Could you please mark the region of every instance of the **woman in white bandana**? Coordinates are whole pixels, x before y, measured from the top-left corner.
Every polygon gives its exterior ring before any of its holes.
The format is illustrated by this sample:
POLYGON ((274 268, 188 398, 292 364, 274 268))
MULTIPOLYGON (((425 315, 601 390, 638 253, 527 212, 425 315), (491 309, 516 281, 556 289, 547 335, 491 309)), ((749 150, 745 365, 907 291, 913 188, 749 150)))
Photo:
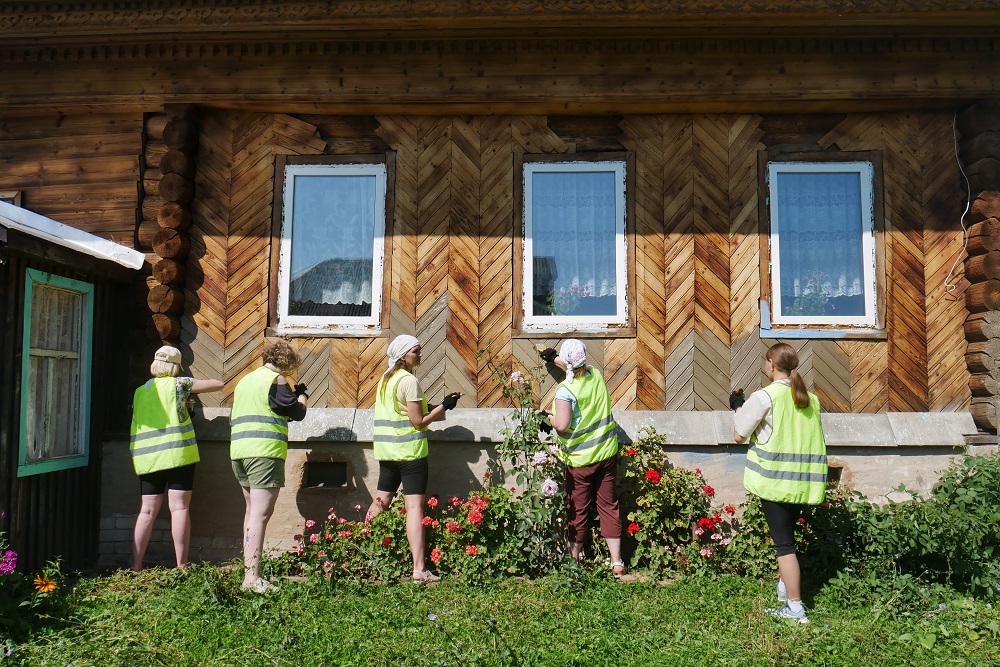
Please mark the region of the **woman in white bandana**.
POLYGON ((432 422, 444 419, 446 411, 454 408, 461 394, 456 392, 446 396, 439 405, 428 408, 426 397, 412 371, 421 363, 421 344, 415 336, 399 335, 389 344, 387 355, 388 367, 379 382, 376 395, 374 430, 374 456, 379 462, 380 471, 376 494, 365 518, 369 521, 388 507, 402 483, 406 513, 407 536, 412 556, 414 582, 436 582, 440 578, 426 569, 423 508, 428 478, 428 446, 426 432, 432 422))

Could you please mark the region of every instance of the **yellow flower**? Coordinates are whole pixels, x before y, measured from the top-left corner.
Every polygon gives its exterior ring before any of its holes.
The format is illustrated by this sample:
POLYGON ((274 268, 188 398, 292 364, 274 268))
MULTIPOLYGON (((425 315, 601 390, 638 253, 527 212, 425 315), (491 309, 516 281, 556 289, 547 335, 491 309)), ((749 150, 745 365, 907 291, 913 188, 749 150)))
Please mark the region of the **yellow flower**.
POLYGON ((55 581, 48 579, 42 575, 37 575, 34 580, 34 585, 37 591, 44 593, 50 593, 55 590, 57 585, 55 581))

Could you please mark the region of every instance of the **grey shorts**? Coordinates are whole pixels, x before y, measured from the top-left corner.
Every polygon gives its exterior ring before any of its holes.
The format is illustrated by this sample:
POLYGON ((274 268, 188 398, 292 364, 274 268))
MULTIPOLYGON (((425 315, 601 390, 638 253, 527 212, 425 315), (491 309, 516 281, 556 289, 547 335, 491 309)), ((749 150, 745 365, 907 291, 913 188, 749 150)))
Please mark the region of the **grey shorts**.
POLYGON ((232 469, 241 487, 248 488, 282 488, 285 484, 285 461, 282 459, 266 457, 251 457, 232 460, 232 469))

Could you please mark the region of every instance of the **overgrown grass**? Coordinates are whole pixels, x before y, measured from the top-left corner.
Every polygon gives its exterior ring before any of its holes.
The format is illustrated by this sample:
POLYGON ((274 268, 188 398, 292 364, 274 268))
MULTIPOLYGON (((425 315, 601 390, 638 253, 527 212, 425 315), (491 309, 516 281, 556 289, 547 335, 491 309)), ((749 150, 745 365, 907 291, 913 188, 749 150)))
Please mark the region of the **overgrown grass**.
POLYGON ((854 599, 821 588, 809 598, 811 625, 788 624, 768 618, 764 608, 774 603, 773 583, 735 577, 684 579, 671 584, 618 582, 607 575, 573 571, 535 581, 513 580, 485 588, 465 586, 455 579, 431 587, 407 583, 375 586, 339 583, 334 589, 319 581, 283 581, 279 592, 263 597, 239 591, 239 577, 225 568, 202 566, 187 571, 153 570, 138 575, 122 572, 105 578, 80 580, 68 598, 66 618, 47 620, 0 661, 0 665, 134 667, 169 665, 213 666, 400 665, 465 665, 476 667, 519 665, 611 666, 648 665, 932 665, 943 664, 994 665, 1000 663, 1000 614, 985 602, 945 592, 922 608, 898 612, 870 598, 854 599))

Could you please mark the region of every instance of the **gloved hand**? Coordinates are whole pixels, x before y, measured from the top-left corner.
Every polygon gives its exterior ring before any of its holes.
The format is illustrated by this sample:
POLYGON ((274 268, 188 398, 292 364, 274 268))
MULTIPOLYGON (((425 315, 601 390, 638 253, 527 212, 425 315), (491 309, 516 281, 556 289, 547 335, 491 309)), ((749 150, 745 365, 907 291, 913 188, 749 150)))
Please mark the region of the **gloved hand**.
POLYGON ((738 410, 746 401, 743 389, 736 389, 731 394, 729 398, 729 404, 732 410, 738 410))
POLYGON ((544 349, 539 352, 539 357, 543 360, 548 363, 554 363, 557 356, 556 350, 550 347, 544 349))
POLYGON ((549 412, 540 410, 535 412, 539 419, 539 430, 541 433, 548 434, 552 432, 553 428, 549 420, 550 414, 549 412))
POLYGON ((447 395, 442 399, 441 404, 444 408, 447 411, 455 408, 457 404, 458 400, 463 394, 460 392, 454 392, 447 395))
POLYGON ((297 383, 294 392, 295 397, 302 396, 309 397, 309 392, 306 385, 303 383, 297 383))

